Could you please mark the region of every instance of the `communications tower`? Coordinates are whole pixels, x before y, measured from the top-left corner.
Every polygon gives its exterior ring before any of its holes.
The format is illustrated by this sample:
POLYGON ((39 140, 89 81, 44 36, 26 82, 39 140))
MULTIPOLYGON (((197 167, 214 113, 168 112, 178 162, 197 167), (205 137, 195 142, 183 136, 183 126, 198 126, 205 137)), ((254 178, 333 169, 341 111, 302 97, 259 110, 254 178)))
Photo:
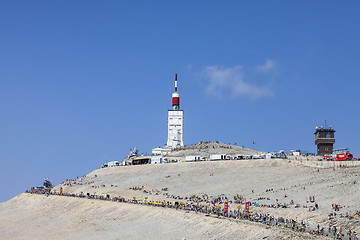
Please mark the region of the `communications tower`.
POLYGON ((177 90, 177 74, 175 74, 175 91, 172 95, 172 105, 173 109, 169 110, 168 111, 168 136, 167 145, 166 143, 167 148, 177 148, 184 147, 183 138, 183 110, 180 110, 180 99, 179 94, 177 90))

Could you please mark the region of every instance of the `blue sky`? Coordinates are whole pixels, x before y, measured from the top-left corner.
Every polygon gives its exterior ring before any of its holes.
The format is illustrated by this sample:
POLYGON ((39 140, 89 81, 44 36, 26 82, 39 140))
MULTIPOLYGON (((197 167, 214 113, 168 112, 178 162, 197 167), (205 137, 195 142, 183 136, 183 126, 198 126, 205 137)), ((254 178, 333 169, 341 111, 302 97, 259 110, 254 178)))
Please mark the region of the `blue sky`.
POLYGON ((165 145, 167 135, 167 109, 171 108, 171 96, 174 86, 174 74, 178 73, 181 107, 184 111, 184 143, 190 145, 200 140, 233 143, 264 151, 300 149, 315 153, 314 128, 326 120, 337 130, 335 148, 349 147, 354 155, 360 157, 359 139, 360 131, 357 125, 359 118, 359 76, 360 34, 358 30, 360 17, 358 13, 360 5, 358 1, 141 1, 0 1, 0 159, 1 163, 0 186, 0 203, 42 182, 43 177, 49 177, 55 184, 72 177, 84 175, 97 168, 104 162, 123 159, 135 145, 143 153, 150 153, 152 148, 165 145))

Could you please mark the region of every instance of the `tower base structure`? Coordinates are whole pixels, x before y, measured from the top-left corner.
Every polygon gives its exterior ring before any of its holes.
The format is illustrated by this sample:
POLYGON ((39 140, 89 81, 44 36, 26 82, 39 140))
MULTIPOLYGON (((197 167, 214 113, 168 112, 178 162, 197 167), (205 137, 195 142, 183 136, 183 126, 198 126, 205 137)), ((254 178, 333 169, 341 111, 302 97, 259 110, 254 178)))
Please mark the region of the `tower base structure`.
POLYGON ((333 152, 333 143, 321 143, 317 145, 317 155, 322 156, 327 155, 331 155, 333 152))
POLYGON ((184 147, 183 138, 183 110, 168 110, 168 140, 166 146, 168 148, 174 149, 175 148, 180 148, 184 147))
POLYGON ((335 142, 335 135, 334 137, 335 130, 330 126, 331 127, 326 126, 325 122, 325 126, 317 127, 316 126, 315 137, 315 144, 317 147, 317 155, 321 156, 325 155, 329 155, 333 153, 333 145, 335 142))

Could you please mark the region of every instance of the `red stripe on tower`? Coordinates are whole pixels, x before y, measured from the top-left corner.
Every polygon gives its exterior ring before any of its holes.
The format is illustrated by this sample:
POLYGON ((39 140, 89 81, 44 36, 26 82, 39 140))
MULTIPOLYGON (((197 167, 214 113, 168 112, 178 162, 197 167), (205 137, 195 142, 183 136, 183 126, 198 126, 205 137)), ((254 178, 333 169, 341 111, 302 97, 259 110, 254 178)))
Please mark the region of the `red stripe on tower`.
POLYGON ((179 97, 173 97, 172 101, 173 99, 172 104, 174 106, 179 106, 179 97))
POLYGON ((175 75, 175 92, 177 92, 177 72, 175 75))

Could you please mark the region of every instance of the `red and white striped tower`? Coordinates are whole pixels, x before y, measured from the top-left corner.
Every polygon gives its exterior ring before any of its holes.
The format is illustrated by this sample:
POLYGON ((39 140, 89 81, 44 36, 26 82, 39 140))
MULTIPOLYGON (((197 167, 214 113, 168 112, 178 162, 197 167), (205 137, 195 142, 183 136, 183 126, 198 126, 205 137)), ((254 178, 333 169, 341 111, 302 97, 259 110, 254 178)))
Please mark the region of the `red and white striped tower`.
POLYGON ((180 110, 180 101, 179 94, 177 91, 177 74, 175 74, 175 91, 172 95, 172 104, 173 108, 172 110, 168 110, 168 140, 166 146, 171 149, 184 147, 183 138, 183 110, 180 110))
POLYGON ((179 93, 177 91, 177 74, 175 74, 175 91, 172 95, 172 105, 174 110, 176 110, 180 109, 180 102, 179 93))

